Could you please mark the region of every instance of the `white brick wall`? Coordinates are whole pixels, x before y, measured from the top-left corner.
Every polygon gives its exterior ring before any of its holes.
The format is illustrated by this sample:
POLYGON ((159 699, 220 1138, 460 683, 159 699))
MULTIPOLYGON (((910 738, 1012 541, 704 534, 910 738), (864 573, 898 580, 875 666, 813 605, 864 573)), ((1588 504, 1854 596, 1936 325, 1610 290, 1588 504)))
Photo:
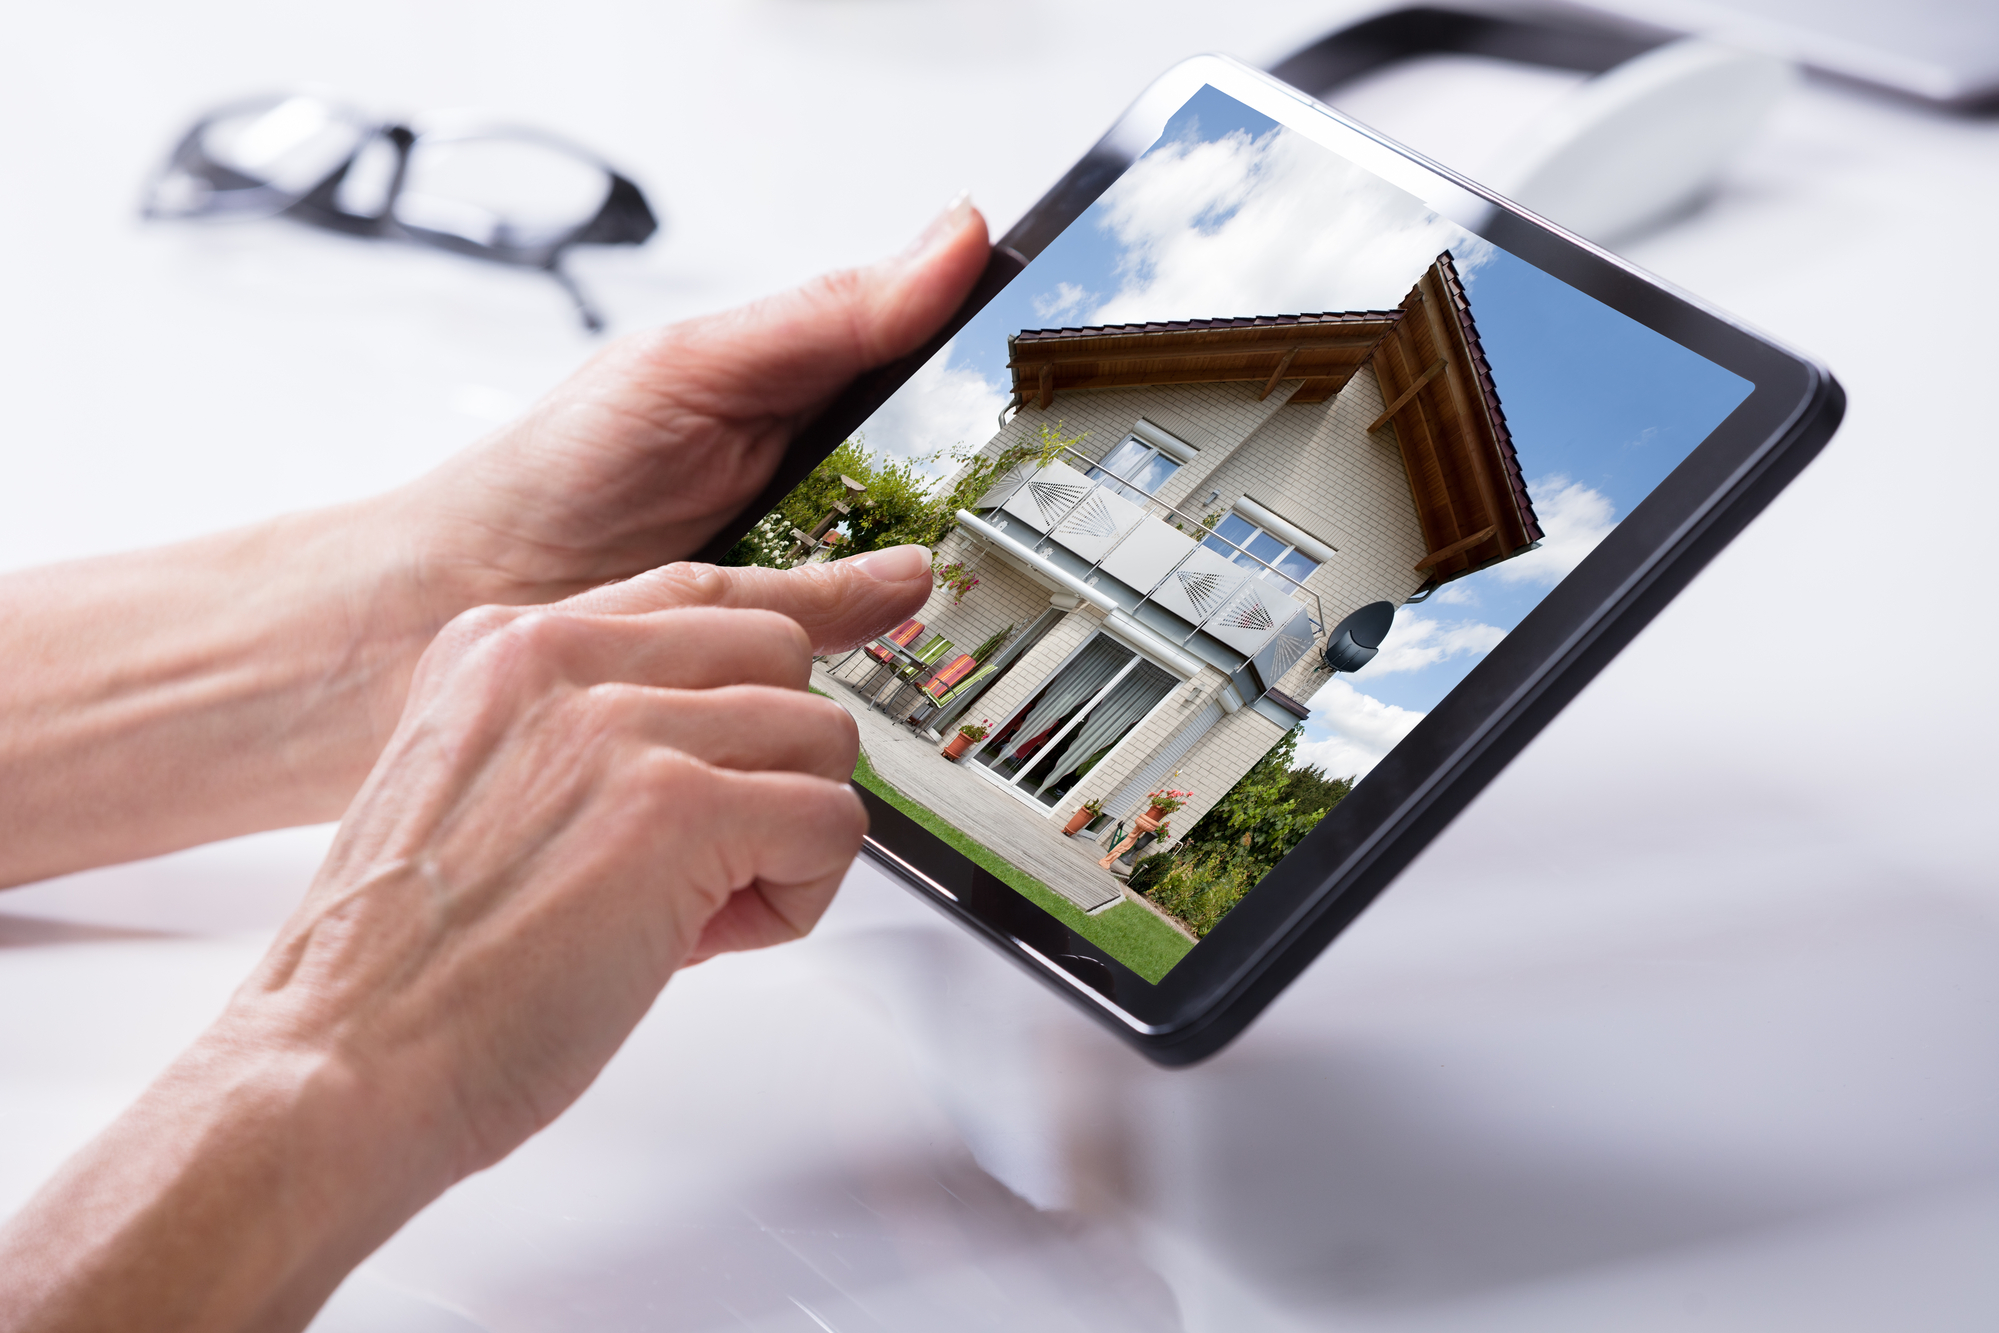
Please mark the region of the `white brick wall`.
POLYGON ((1193 792, 1185 808, 1173 814, 1169 820, 1174 836, 1184 835, 1235 783, 1283 737, 1285 730, 1251 708, 1245 708, 1223 717, 1179 765, 1179 776, 1166 784, 1193 792))

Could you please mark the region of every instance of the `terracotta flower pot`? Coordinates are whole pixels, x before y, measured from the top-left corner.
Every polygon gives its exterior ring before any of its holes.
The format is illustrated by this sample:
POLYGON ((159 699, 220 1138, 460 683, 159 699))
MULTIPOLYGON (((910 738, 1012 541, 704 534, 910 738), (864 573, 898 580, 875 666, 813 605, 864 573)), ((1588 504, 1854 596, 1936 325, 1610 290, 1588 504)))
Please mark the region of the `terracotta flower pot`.
POLYGON ((961 733, 954 736, 943 748, 939 753, 945 758, 954 762, 960 759, 967 752, 974 742, 970 737, 961 733))
POLYGON ((1070 818, 1063 831, 1065 836, 1072 836, 1085 827, 1094 817, 1094 812, 1087 808, 1081 808, 1070 818))
POLYGON ((1149 820, 1155 825, 1166 818, 1170 812, 1155 804, 1149 806, 1143 818, 1149 820))

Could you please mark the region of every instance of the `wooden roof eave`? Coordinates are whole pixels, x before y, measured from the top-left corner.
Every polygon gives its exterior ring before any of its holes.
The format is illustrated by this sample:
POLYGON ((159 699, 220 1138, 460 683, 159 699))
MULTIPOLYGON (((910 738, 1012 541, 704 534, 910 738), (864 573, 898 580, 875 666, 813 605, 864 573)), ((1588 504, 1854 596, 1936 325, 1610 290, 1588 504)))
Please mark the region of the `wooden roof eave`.
POLYGON ((1448 284, 1456 273, 1446 253, 1420 278, 1404 301, 1405 318, 1372 362, 1387 405, 1368 429, 1390 428, 1402 458, 1428 553, 1415 565, 1428 590, 1532 548, 1540 534, 1501 452, 1504 428, 1493 417, 1486 378, 1448 284))

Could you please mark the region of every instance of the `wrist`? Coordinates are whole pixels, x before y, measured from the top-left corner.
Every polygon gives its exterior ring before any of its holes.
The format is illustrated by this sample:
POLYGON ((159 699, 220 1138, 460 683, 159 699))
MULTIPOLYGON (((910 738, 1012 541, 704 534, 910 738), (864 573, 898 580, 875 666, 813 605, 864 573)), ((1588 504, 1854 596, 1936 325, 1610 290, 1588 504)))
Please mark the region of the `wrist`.
POLYGON ((261 1039, 227 1016, 168 1069, 132 1107, 78 1155, 0 1232, 0 1268, 27 1277, 0 1290, 0 1325, 30 1327, 301 1328, 347 1272, 453 1180, 447 1155, 429 1152, 390 1096, 334 1055, 261 1039))

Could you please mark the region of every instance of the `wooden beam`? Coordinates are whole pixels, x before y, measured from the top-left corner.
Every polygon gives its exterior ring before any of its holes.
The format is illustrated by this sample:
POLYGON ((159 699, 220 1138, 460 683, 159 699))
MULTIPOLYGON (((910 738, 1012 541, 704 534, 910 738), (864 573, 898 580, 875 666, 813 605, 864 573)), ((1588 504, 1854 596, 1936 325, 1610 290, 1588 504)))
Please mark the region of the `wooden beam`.
POLYGON ((1488 526, 1468 537, 1459 540, 1427 555, 1412 567, 1415 572, 1425 572, 1448 560, 1460 555, 1495 536, 1497 532, 1496 526, 1488 526))
POLYGON ((1416 394, 1444 369, 1446 364, 1443 358, 1438 358, 1405 389, 1368 427, 1370 434, 1386 425, 1415 398, 1416 394))
POLYGON ((1446 396, 1452 400, 1465 440, 1465 455, 1487 517, 1496 524, 1504 525, 1510 542, 1513 530, 1521 526, 1510 487, 1505 487, 1505 505, 1500 504, 1501 481, 1493 475, 1497 470, 1496 439, 1483 396, 1475 382, 1475 371, 1456 311, 1434 264, 1419 281, 1419 290, 1426 285, 1436 287, 1435 299, 1425 301, 1425 316, 1440 355, 1457 362, 1444 377, 1446 396))
MULTIPOLYGON (((1410 479, 1412 497, 1424 539, 1436 540, 1446 532, 1462 532, 1464 528, 1452 503, 1438 444, 1420 398, 1415 401, 1415 409, 1396 424, 1397 443, 1410 479)), ((1393 381, 1411 375, 1399 335, 1384 340, 1383 353, 1376 362, 1377 376, 1392 387, 1393 381)))
POLYGON ((1291 340, 1273 339, 1255 343, 1237 342, 1206 345, 1176 343, 1165 346, 1149 346, 1132 339, 1106 339, 1101 342, 1080 340, 1062 345, 1016 344, 1008 366, 1126 361, 1168 361, 1201 358, 1264 358, 1281 351, 1327 351, 1365 354, 1392 325, 1384 324, 1358 327, 1351 333, 1340 337, 1291 340))
POLYGON ((1295 359, 1300 349, 1295 346, 1286 351, 1270 375, 1258 397, 1259 402, 1266 400, 1273 391, 1295 359))
POLYGON ((1038 408, 1046 411, 1052 404, 1055 390, 1054 379, 1054 368, 1052 364, 1043 364, 1040 370, 1038 392, 1036 403, 1038 408))
POLYGON ((1339 380, 1315 375, 1301 376, 1294 371, 1293 378, 1302 379, 1300 386, 1287 401, 1287 405, 1307 405, 1324 402, 1331 398, 1344 387, 1346 380, 1339 380))
MULTIPOLYGON (((1083 376, 1072 379, 1065 377, 1054 382, 1054 388, 1064 392, 1075 390, 1135 387, 1157 385, 1246 382, 1260 384, 1268 378, 1268 370, 1263 368, 1217 370, 1185 370, 1150 372, 1135 371, 1083 376)), ((1302 378, 1329 385, 1336 390, 1348 382, 1357 367, 1342 366, 1335 368, 1294 367, 1290 375, 1293 380, 1302 378)), ((1018 391, 1026 395, 1034 394, 1033 381, 1028 381, 1018 391)))

